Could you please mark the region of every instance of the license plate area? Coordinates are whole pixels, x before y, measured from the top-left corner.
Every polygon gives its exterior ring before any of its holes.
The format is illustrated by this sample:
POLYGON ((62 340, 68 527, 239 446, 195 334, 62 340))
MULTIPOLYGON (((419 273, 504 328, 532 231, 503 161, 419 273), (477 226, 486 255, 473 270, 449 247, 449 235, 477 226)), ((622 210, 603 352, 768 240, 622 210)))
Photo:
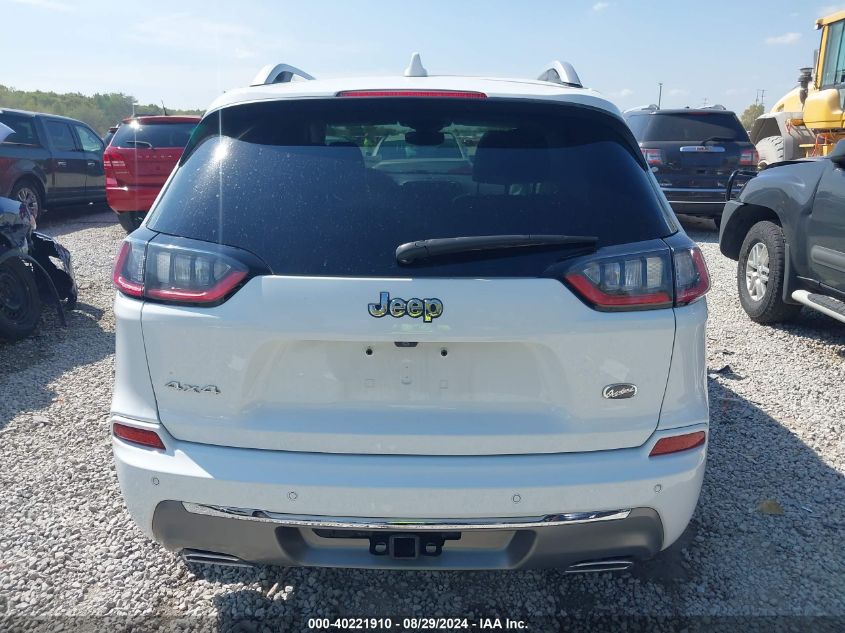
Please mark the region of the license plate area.
POLYGON ((705 168, 709 167, 713 168, 721 166, 725 160, 725 156, 721 154, 701 153, 703 154, 683 154, 681 160, 682 166, 688 168, 705 168))
POLYGON ((399 560, 412 560, 422 557, 434 557, 441 556, 446 541, 456 541, 461 539, 461 532, 387 533, 371 531, 316 529, 314 535, 328 539, 367 539, 369 543, 369 553, 374 556, 385 556, 399 560))

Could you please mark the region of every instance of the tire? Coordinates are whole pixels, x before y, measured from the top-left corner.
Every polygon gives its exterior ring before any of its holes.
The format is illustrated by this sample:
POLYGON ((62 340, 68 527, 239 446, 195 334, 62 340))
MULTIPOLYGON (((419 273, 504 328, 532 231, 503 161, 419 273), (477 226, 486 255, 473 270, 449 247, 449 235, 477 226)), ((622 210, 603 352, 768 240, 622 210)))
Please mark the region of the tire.
POLYGON ((25 338, 33 332, 39 321, 41 310, 41 302, 38 288, 34 272, 19 257, 13 257, 0 263, 0 338, 15 340, 25 338))
POLYGON ((37 220, 44 210, 44 199, 39 187, 30 180, 21 180, 15 184, 9 196, 11 198, 23 202, 28 208, 31 213, 37 220))
POLYGON ((745 238, 740 250, 737 271, 737 285, 741 305, 750 318, 755 322, 765 324, 787 321, 797 316, 802 306, 784 303, 782 295, 784 284, 785 258, 785 242, 782 227, 769 221, 761 221, 752 226, 745 238))
POLYGON ((120 224, 128 234, 139 228, 146 214, 143 212, 130 211, 128 212, 117 212, 117 217, 120 224))
POLYGON ((761 168, 771 164, 787 160, 784 139, 780 136, 770 136, 762 139, 756 144, 756 148, 759 158, 758 166, 761 168))

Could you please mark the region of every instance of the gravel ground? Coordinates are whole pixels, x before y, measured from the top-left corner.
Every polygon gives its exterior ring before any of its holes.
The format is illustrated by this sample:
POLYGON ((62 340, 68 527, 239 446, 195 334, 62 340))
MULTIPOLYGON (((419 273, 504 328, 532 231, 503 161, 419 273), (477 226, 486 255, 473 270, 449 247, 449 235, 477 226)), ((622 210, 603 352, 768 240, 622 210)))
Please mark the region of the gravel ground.
POLYGON ((718 254, 717 235, 708 222, 688 222, 688 231, 703 247, 713 278, 708 333, 712 432, 708 467, 699 507, 687 531, 677 545, 629 573, 567 576, 557 571, 493 572, 405 572, 267 568, 248 570, 190 567, 140 534, 124 509, 111 456, 108 424, 114 349, 110 266, 123 233, 109 211, 85 209, 55 214, 40 227, 58 238, 72 251, 81 288, 79 308, 70 315, 68 329, 61 329, 53 316, 46 316, 36 337, 14 344, 0 344, 0 629, 37 623, 33 616, 49 617, 39 624, 88 620, 63 620, 54 616, 168 617, 167 627, 219 626, 236 630, 262 630, 236 623, 237 617, 383 616, 400 614, 477 617, 494 614, 535 618, 535 630, 546 630, 542 617, 614 615, 691 616, 835 615, 845 619, 845 397, 845 325, 806 310, 793 325, 761 328, 746 318, 736 298, 735 265, 718 254))

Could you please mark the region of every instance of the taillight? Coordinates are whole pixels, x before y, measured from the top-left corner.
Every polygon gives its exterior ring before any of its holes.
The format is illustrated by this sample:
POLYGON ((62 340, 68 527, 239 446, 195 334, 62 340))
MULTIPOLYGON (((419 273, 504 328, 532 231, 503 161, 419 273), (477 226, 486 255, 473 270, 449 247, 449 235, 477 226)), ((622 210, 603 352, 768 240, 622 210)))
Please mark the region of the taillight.
POLYGON ((165 450, 165 446, 159 435, 154 431, 130 426, 115 422, 112 426, 114 436, 126 441, 146 447, 156 449, 165 450))
POLYGON ((239 287, 250 274, 250 266, 227 253, 226 247, 203 243, 189 247, 167 243, 146 242, 128 237, 124 242, 115 264, 113 280, 118 290, 130 296, 182 304, 215 305, 221 303, 239 287))
POLYGON ((704 296, 708 291, 710 287, 709 273, 702 253, 698 247, 674 251, 673 256, 675 275, 675 306, 686 305, 704 296))
POLYGON ((665 251, 605 257, 583 260, 565 274, 564 280, 590 306, 601 311, 616 311, 654 309, 686 305, 703 296, 709 289, 709 277, 702 254, 697 247, 672 251, 665 251))
POLYGON ((660 165, 664 164, 664 156, 663 151, 659 149, 645 148, 641 148, 644 157, 648 165, 652 166, 656 165, 660 165))
POLYGON ((127 239, 123 243, 116 260, 112 275, 113 282, 117 289, 130 296, 139 297, 143 295, 144 285, 144 255, 145 243, 127 239))
POLYGON ((689 433, 676 436, 661 438, 653 447, 649 455, 650 457, 668 454, 675 453, 699 447, 705 443, 706 435, 705 431, 696 431, 698 432, 689 433))
POLYGON ((121 155, 107 148, 103 156, 104 171, 108 178, 115 178, 119 175, 129 174, 125 161, 121 155))
POLYGON ((434 90, 395 89, 397 90, 352 90, 342 91, 337 93, 337 97, 419 97, 477 99, 484 99, 488 96, 484 93, 472 91, 434 90))
POLYGON ((659 308, 672 306, 672 274, 668 253, 649 253, 649 254, 607 258, 588 261, 565 275, 566 281, 589 303, 594 307, 601 310, 621 310, 659 308))
POLYGON ((739 164, 745 166, 756 166, 759 162, 759 156, 757 151, 749 149, 750 150, 744 150, 742 151, 739 164))

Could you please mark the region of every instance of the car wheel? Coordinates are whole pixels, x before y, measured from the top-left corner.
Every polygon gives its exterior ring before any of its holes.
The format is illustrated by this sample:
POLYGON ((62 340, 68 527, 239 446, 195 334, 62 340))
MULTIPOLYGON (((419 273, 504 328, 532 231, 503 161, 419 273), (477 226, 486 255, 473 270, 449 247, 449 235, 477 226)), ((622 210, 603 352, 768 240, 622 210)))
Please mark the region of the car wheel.
POLYGON ((128 234, 139 228, 145 216, 145 212, 128 211, 130 212, 118 212, 117 214, 118 220, 120 224, 128 234))
POLYGON ((10 197, 23 203, 27 208, 34 218, 38 219, 43 210, 44 201, 40 192, 39 188, 35 185, 28 181, 24 181, 16 184, 13 188, 10 197))
POLYGON ((0 263, 0 337, 12 340, 24 338, 32 333, 39 321, 41 310, 41 302, 34 272, 19 257, 13 257, 0 263))
POLYGON ((782 296, 784 281, 785 259, 785 243, 782 227, 767 220, 753 225, 744 240, 740 251, 737 272, 737 281, 740 303, 750 318, 759 323, 773 323, 793 319, 800 311, 800 306, 785 303, 782 296))

